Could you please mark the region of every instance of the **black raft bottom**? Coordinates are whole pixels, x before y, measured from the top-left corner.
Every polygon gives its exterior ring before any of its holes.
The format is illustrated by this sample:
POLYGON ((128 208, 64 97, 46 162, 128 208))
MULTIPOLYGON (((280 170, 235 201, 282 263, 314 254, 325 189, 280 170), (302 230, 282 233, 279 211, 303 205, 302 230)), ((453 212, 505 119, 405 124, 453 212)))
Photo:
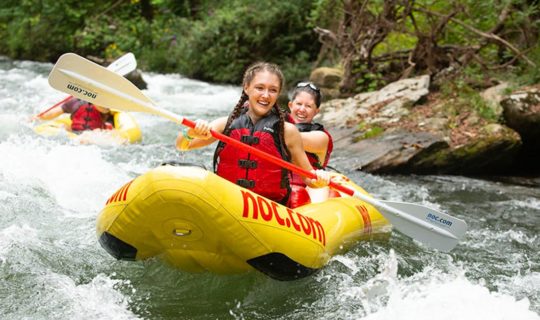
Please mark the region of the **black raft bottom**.
POLYGON ((282 253, 271 253, 266 255, 254 258, 247 261, 252 267, 274 279, 282 281, 288 281, 295 280, 309 276, 320 269, 315 269, 304 266, 294 261, 282 253))
POLYGON ((104 249, 110 254, 114 257, 119 260, 123 260, 134 261, 137 253, 137 249, 105 231, 99 238, 99 242, 104 249))
MULTIPOLYGON (((257 270, 276 280, 285 281, 291 281, 306 277, 318 271, 319 269, 310 268, 302 265, 294 261, 282 253, 271 253, 266 255, 257 257, 249 260, 246 262, 257 270)), ((99 242, 106 251, 116 259, 121 260, 135 261, 137 249, 107 232, 104 232, 99 238, 99 242)))

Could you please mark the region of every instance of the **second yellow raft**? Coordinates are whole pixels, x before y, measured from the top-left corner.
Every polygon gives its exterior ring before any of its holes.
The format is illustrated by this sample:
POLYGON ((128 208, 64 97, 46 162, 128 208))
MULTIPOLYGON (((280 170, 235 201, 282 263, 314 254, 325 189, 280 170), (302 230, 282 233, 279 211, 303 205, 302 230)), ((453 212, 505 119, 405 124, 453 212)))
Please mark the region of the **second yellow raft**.
MULTIPOLYGON (((120 144, 123 143, 139 143, 142 139, 142 132, 135 118, 130 113, 117 111, 111 111, 113 118, 113 123, 114 129, 110 130, 101 130, 109 135, 110 135, 111 140, 115 141, 120 144)), ((33 129, 37 134, 48 137, 53 136, 57 136, 63 134, 67 135, 71 139, 79 137, 80 136, 66 129, 67 128, 71 128, 71 119, 69 114, 63 114, 54 119, 35 126, 33 129)))

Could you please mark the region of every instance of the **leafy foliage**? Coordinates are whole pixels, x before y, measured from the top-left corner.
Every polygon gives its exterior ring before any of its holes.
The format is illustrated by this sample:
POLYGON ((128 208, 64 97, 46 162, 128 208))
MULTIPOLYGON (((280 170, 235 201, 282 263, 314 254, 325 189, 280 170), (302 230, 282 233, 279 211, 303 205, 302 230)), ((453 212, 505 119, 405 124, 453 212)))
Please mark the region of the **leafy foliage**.
POLYGON ((425 74, 435 77, 447 73, 450 78, 458 78, 474 87, 494 82, 486 78, 513 78, 522 83, 540 81, 540 71, 531 65, 540 63, 539 31, 540 27, 540 11, 536 1, 512 0, 461 0, 445 1, 423 0, 372 0, 368 1, 330 0, 257 1, 253 0, 151 0, 105 1, 5 0, 0 3, 0 53, 13 58, 55 62, 58 56, 66 52, 111 59, 129 51, 137 56, 140 67, 157 72, 176 72, 190 77, 213 82, 239 83, 243 72, 248 65, 261 59, 281 64, 289 84, 306 79, 314 66, 342 67, 345 72, 342 91, 349 94, 376 89, 399 78, 425 74))
POLYGON ((142 12, 142 1, 119 2, 115 3, 104 1, 85 2, 41 0, 23 0, 20 5, 18 1, 4 1, 0 6, 0 43, 4 44, 0 53, 16 58, 53 61, 62 53, 72 51, 82 55, 89 55, 113 58, 127 51, 135 52, 142 67, 159 72, 178 72, 190 77, 216 82, 238 83, 245 68, 254 61, 265 60, 285 66, 285 74, 296 78, 300 76, 299 66, 306 67, 302 72, 309 72, 309 62, 314 60, 320 46, 315 35, 308 26, 308 15, 311 2, 306 0, 298 0, 290 2, 276 1, 265 2, 244 0, 235 0, 225 3, 216 0, 196 1, 151 0, 153 20, 149 20, 142 12))
POLYGON ((250 64, 259 60, 263 60, 281 64, 290 59, 296 60, 296 56, 301 62, 307 55, 311 60, 317 54, 318 44, 314 34, 305 28, 306 22, 301 13, 308 1, 298 1, 294 3, 277 1, 270 5, 266 2, 254 1, 243 1, 235 0, 222 7, 215 10, 210 18, 193 22, 190 28, 182 30, 179 63, 179 68, 187 75, 200 79, 221 82, 238 82, 241 78, 243 70, 250 64))
MULTIPOLYGON (((312 11, 311 22, 324 29, 319 33, 327 39, 326 46, 333 48, 326 56, 340 56, 345 76, 341 89, 348 94, 377 89, 389 82, 406 77, 428 74, 442 79, 472 75, 467 70, 476 69, 479 73, 497 78, 497 74, 520 73, 528 74, 522 80, 527 82, 538 77, 534 75, 540 61, 535 53, 539 38, 540 9, 536 1, 510 0, 499 1, 493 0, 484 1, 464 0, 443 1, 423 0, 351 1, 347 0, 319 0, 312 11), (337 9, 332 11, 326 9, 333 6, 337 9)), ((475 75, 463 78, 476 88, 480 83, 475 75)), ((493 81, 483 81, 486 86, 493 81)))
MULTIPOLYGON (((454 113, 454 116, 458 116, 460 113, 464 113, 472 110, 482 118, 491 122, 497 122, 499 116, 496 112, 480 95, 477 90, 469 85, 467 76, 464 75, 463 77, 446 82, 441 88, 441 92, 446 100, 452 101, 451 106, 446 107, 453 110, 453 112, 448 112, 448 114, 454 113)), ((470 73, 475 72, 472 70, 467 71, 470 73)))

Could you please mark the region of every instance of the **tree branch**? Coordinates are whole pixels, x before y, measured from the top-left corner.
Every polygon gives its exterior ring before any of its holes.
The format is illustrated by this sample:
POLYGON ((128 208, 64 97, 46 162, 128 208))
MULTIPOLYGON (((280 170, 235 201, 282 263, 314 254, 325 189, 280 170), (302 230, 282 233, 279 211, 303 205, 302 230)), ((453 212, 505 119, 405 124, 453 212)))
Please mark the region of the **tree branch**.
MULTIPOLYGON (((462 21, 453 17, 449 19, 454 23, 458 24, 472 32, 477 34, 487 39, 489 39, 499 43, 505 46, 515 53, 518 57, 522 57, 530 66, 536 67, 536 64, 532 61, 522 52, 517 48, 507 41, 495 34, 486 32, 479 30, 474 27, 469 25, 462 21)), ((427 14, 431 14, 440 17, 446 17, 446 15, 420 8, 418 10, 423 12, 427 14)), ((502 13, 500 17, 505 18, 502 13)))

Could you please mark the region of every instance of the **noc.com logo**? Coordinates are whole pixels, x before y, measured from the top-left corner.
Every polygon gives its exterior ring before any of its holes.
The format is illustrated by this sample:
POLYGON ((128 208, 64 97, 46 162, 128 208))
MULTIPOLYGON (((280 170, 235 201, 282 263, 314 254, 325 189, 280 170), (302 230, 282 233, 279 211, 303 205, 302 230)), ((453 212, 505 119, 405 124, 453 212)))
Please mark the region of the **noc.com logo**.
POLYGON ((428 220, 433 221, 434 221, 445 226, 451 227, 453 223, 452 221, 447 220, 443 218, 438 217, 438 216, 431 213, 428 213, 426 217, 428 220))

